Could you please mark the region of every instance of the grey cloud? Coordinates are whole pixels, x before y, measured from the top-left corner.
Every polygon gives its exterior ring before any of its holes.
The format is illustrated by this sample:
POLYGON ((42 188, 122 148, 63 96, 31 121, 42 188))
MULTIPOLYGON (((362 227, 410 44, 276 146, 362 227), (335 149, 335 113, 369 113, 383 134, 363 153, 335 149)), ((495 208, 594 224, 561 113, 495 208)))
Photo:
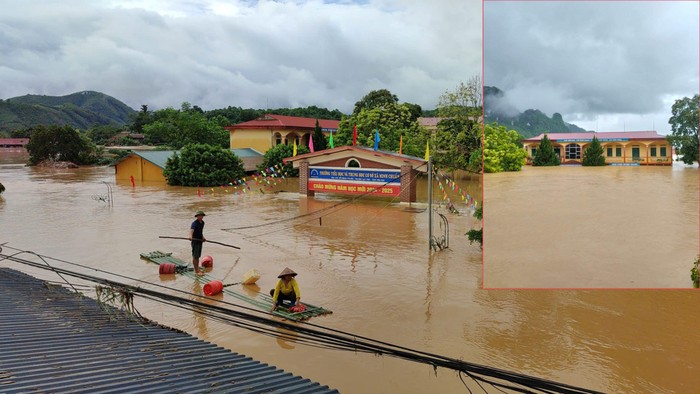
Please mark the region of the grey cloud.
POLYGON ((646 114, 669 111, 663 99, 670 94, 680 97, 693 94, 698 89, 698 4, 694 2, 556 2, 485 2, 484 71, 485 84, 496 86, 507 92, 512 102, 521 109, 536 108, 548 113, 557 112, 593 117, 602 114, 646 114))
POLYGON ((328 4, 320 2, 232 2, 240 11, 234 16, 218 15, 212 11, 215 7, 207 1, 153 2, 119 2, 116 8, 104 8, 102 3, 83 1, 27 3, 16 1, 12 13, 0 14, 0 48, 9 55, 0 59, 0 99, 25 94, 63 95, 80 90, 97 90, 114 96, 135 108, 147 103, 151 108, 177 107, 185 100, 207 109, 237 106, 254 108, 315 105, 350 112, 355 101, 373 89, 387 88, 404 101, 417 103, 426 108, 434 108, 440 94, 481 71, 481 43, 480 1, 445 0, 431 3, 380 0, 366 4, 328 4), (151 8, 171 6, 159 13, 151 8))

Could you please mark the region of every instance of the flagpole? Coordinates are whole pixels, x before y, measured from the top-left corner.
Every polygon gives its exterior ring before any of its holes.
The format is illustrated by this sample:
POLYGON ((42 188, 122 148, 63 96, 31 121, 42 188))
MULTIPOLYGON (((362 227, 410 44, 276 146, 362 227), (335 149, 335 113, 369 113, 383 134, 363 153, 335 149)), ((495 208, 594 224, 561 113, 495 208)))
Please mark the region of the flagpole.
POLYGON ((429 219, 428 217, 429 225, 429 251, 432 251, 432 242, 433 238, 432 233, 432 168, 431 159, 429 155, 428 158, 428 209, 429 215, 428 213, 429 219))

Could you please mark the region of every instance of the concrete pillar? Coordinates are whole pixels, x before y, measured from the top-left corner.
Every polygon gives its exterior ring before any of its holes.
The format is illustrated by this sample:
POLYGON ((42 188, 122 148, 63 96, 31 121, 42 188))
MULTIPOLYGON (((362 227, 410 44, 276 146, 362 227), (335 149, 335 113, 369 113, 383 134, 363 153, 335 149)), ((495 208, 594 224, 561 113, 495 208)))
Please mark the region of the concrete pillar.
POLYGON ((308 161, 304 160, 299 163, 299 194, 304 194, 311 197, 315 195, 314 191, 309 189, 308 185, 309 183, 309 165, 308 161))
POLYGON ((413 170, 411 165, 401 165, 401 183, 400 202, 416 202, 416 171, 413 170))

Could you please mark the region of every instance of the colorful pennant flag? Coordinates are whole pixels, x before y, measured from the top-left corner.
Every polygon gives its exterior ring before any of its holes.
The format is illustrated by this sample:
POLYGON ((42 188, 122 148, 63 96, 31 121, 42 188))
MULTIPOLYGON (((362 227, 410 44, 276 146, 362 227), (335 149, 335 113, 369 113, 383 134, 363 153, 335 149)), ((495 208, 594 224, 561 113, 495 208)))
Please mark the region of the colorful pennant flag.
POLYGON ((293 149, 293 156, 296 156, 297 154, 297 146, 296 139, 294 140, 293 149))
POLYGON ((330 132, 329 145, 332 150, 334 147, 333 133, 331 130, 330 132))
POLYGON ((375 129, 374 151, 378 150, 380 140, 380 136, 377 129, 376 131, 375 129))
POLYGON ((426 141, 426 148, 425 157, 425 161, 428 161, 430 156, 429 151, 429 143, 430 142, 426 141))
POLYGON ((314 153, 313 136, 314 135, 309 135, 309 146, 310 152, 314 153))
POLYGON ((401 155, 402 153, 403 138, 404 137, 400 136, 399 154, 401 155))

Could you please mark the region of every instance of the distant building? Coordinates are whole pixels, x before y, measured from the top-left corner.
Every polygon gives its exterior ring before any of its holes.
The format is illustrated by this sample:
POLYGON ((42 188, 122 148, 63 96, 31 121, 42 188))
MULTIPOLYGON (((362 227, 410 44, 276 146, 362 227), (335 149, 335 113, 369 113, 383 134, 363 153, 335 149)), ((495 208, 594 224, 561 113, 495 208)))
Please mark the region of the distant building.
POLYGON ((0 148, 25 148, 26 146, 29 142, 29 138, 0 138, 0 148))
MULTIPOLYGON (((230 149, 252 148, 264 154, 269 149, 280 144, 292 145, 296 141, 297 145, 308 146, 310 137, 315 130, 316 118, 311 118, 266 114, 256 119, 230 126, 224 127, 230 134, 230 149)), ((325 135, 329 135, 331 131, 337 132, 340 121, 334 120, 318 119, 319 125, 325 135)))
MULTIPOLYGON (((666 137, 653 131, 640 131, 638 132, 592 132, 570 133, 547 133, 547 137, 552 143, 555 152, 563 164, 578 164, 582 163, 583 153, 592 141, 594 135, 603 147, 603 154, 608 165, 663 165, 668 166, 672 165, 672 148, 666 137)), ((535 137, 522 140, 523 146, 528 155, 528 164, 535 155, 544 134, 535 137)))
MULTIPOLYGON (((132 176, 135 181, 139 181, 165 183, 166 179, 163 174, 168 158, 178 151, 169 150, 165 151, 134 151, 114 164, 115 170, 115 179, 118 181, 130 181, 132 176)), ((233 152, 242 160, 245 172, 254 172, 263 160, 263 155, 253 149, 232 149, 233 152)))

